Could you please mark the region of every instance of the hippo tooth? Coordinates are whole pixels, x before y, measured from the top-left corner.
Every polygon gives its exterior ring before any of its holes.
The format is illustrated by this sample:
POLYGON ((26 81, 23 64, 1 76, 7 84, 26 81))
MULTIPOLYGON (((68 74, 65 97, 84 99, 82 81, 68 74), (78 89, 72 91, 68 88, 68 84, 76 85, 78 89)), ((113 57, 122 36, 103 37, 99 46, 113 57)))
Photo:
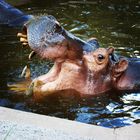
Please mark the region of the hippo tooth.
POLYGON ((20 37, 27 38, 27 35, 20 33, 19 34, 18 32, 17 37, 20 37))
POLYGON ((24 77, 25 73, 26 73, 27 65, 23 68, 21 75, 21 77, 24 77))
POLYGON ((28 57, 30 61, 32 58, 35 54, 36 54, 33 50, 29 55, 28 57))
POLYGON ((20 40, 20 42, 28 42, 26 38, 21 37, 20 40))
POLYGON ((26 42, 22 43, 23 46, 27 46, 28 44, 29 43, 24 43, 26 42))
POLYGON ((21 75, 21 77, 26 77, 24 78, 26 79, 30 78, 31 73, 30 75, 30 70, 27 65, 23 68, 21 75), (24 76, 24 75, 25 75, 26 76, 24 76))

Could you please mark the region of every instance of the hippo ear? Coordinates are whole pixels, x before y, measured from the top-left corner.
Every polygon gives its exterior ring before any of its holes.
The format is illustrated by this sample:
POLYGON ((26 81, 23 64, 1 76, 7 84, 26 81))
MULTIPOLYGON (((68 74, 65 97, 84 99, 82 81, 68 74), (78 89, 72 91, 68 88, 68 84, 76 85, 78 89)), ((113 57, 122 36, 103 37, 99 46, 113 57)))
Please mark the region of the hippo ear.
POLYGON ((115 64, 113 76, 115 77, 119 77, 128 67, 128 60, 127 60, 123 58, 121 58, 118 63, 115 64))
POLYGON ((107 47, 107 51, 110 56, 114 51, 114 48, 113 47, 109 47, 108 49, 107 47))

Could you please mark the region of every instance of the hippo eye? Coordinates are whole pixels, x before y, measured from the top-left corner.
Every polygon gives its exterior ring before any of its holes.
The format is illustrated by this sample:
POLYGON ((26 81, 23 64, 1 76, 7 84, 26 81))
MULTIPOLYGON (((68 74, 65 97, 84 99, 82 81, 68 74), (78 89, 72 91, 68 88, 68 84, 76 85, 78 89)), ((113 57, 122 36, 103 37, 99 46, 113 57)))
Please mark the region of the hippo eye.
POLYGON ((101 54, 98 54, 98 61, 100 62, 106 58, 101 54))

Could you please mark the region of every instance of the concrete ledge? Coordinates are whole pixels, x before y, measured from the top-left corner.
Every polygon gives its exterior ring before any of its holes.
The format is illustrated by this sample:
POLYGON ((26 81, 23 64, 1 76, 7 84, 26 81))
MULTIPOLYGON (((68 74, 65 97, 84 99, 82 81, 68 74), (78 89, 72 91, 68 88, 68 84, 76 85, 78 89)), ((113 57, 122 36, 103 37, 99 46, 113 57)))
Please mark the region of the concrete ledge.
POLYGON ((11 140, 20 140, 25 139, 34 140, 38 139, 43 140, 140 140, 140 132, 139 134, 140 128, 140 124, 114 129, 106 128, 98 126, 86 124, 82 123, 59 118, 42 115, 15 110, 2 107, 0 107, 0 140, 6 139, 11 140))

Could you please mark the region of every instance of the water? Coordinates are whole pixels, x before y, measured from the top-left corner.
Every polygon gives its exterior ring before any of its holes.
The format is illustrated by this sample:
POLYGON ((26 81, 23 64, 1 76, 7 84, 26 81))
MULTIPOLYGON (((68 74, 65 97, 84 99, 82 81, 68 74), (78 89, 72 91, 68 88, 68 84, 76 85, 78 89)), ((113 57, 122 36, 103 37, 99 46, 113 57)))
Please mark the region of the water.
MULTIPOLYGON (((26 64, 30 65, 32 73, 32 78, 36 77, 48 71, 52 64, 49 62, 41 60, 37 57, 31 61, 28 60, 28 55, 30 51, 28 48, 23 48, 21 44, 18 40, 16 36, 17 32, 21 29, 17 29, 9 28, 4 26, 0 26, 0 49, 1 47, 0 56, 0 106, 3 106, 16 109, 43 114, 51 116, 55 116, 68 119, 101 126, 113 128, 125 126, 134 124, 140 122, 140 94, 132 93, 131 94, 123 93, 121 96, 114 92, 107 94, 103 96, 91 98, 82 98, 71 96, 66 96, 56 95, 47 99, 46 99, 45 103, 35 103, 32 99, 28 99, 23 96, 18 94, 19 95, 15 95, 11 90, 10 92, 7 85, 17 83, 17 81, 21 81, 20 74, 23 68, 26 64)), ((50 14, 55 16, 64 28, 70 31, 77 36, 85 40, 91 37, 96 37, 99 41, 101 46, 104 47, 113 46, 115 49, 117 54, 119 54, 130 57, 137 55, 137 57, 140 57, 140 14, 140 2, 137 0, 129 0, 125 1, 117 0, 106 1, 102 0, 98 1, 88 1, 84 0, 78 1, 67 1, 63 0, 55 1, 53 0, 45 2, 45 1, 32 0, 32 2, 19 7, 21 9, 26 12, 30 14, 39 15, 45 15, 50 14)))

